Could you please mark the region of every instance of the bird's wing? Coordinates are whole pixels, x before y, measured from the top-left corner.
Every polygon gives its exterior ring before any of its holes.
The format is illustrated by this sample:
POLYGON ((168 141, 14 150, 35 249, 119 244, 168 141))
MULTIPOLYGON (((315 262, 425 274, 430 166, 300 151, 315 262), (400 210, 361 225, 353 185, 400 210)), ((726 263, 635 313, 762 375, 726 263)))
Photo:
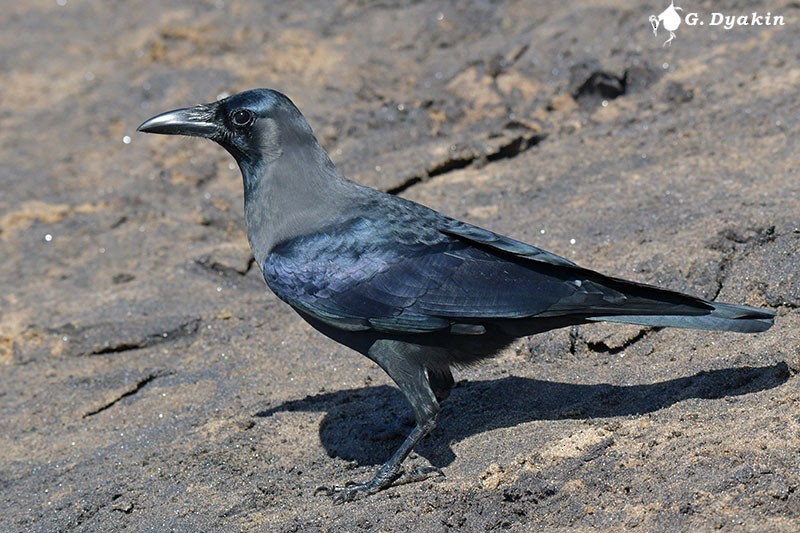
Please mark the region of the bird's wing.
POLYGON ((500 251, 533 260, 563 266, 577 266, 569 260, 547 251, 525 243, 492 232, 457 220, 447 219, 441 226, 440 231, 449 235, 472 242, 477 245, 493 248, 500 251))
POLYGON ((352 330, 373 329, 402 333, 428 332, 492 320, 556 315, 585 307, 624 299, 623 295, 586 280, 577 280, 569 262, 528 245, 470 227, 438 229, 427 225, 402 229, 388 222, 355 218, 330 230, 292 239, 277 246, 265 261, 264 274, 269 287, 288 304, 338 327, 352 330))
POLYGON ((417 300, 432 288, 444 282, 460 261, 456 258, 442 253, 446 248, 446 238, 438 237, 423 241, 406 242, 412 235, 393 235, 394 239, 389 238, 385 225, 355 218, 329 230, 293 239, 276 246, 264 263, 264 279, 277 296, 296 308, 343 329, 359 330, 379 328, 382 321, 388 321, 387 326, 397 331, 412 332, 434 331, 450 326, 449 320, 410 311, 417 300))

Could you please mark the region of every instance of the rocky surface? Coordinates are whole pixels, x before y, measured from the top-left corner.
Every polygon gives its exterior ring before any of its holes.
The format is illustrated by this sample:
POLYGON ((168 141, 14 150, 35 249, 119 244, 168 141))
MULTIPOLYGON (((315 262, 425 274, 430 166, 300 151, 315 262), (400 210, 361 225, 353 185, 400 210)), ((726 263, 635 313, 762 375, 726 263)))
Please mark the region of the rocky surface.
POLYGON ((800 362, 800 181, 796 140, 800 134, 800 9, 797 2, 701 2, 686 11, 781 14, 786 25, 736 28, 681 26, 669 48, 653 35, 646 18, 667 3, 593 2, 242 2, 230 1, 112 2, 60 0, 8 5, 2 10, 0 217, 0 500, 0 531, 127 530, 421 531, 562 528, 731 529, 796 531, 800 526, 800 397, 796 375, 800 362), (432 464, 445 476, 403 485, 356 503, 337 507, 313 490, 320 485, 368 478, 401 440, 408 406, 383 373, 366 359, 321 337, 267 291, 251 259, 242 227, 241 181, 231 158, 210 142, 135 134, 137 124, 156 113, 261 85, 283 90, 299 105, 339 167, 352 178, 537 245, 604 272, 723 300, 768 307, 778 312, 774 328, 760 335, 741 335, 600 325, 556 331, 520 341, 492 362, 464 370, 435 430, 408 462, 410 467, 432 464))

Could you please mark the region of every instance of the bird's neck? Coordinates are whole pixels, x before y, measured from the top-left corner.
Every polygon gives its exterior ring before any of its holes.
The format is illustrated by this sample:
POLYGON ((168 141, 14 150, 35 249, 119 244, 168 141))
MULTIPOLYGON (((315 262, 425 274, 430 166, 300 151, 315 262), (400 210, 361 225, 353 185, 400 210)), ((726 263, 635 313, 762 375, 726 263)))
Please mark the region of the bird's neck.
POLYGON ((319 230, 330 222, 337 212, 346 212, 348 203, 354 199, 353 190, 358 186, 342 177, 320 145, 308 148, 284 150, 280 156, 269 162, 256 167, 242 166, 245 193, 244 198, 245 222, 250 245, 259 267, 263 270, 264 261, 274 247, 283 241, 319 230))

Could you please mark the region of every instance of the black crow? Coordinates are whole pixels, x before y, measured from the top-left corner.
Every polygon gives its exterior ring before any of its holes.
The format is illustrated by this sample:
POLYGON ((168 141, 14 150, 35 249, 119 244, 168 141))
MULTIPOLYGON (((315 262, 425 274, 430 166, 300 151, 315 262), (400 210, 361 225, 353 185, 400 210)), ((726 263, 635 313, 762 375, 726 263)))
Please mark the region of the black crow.
POLYGON ((401 474, 401 464, 418 442, 434 428, 441 404, 455 384, 450 369, 492 357, 517 338, 565 326, 603 321, 659 327, 665 326, 751 333, 767 330, 773 323, 774 312, 747 306, 705 301, 696 297, 599 274, 539 248, 448 217, 419 204, 349 181, 337 170, 299 110, 286 96, 271 89, 245 91, 217 102, 168 112, 149 119, 138 128, 144 132, 205 137, 221 144, 236 160, 243 175, 246 231, 254 256, 269 288, 321 333, 363 354, 382 367, 402 390, 413 409, 417 424, 399 448, 370 481, 325 489, 338 501, 350 500, 360 494, 377 492, 392 485, 401 474))

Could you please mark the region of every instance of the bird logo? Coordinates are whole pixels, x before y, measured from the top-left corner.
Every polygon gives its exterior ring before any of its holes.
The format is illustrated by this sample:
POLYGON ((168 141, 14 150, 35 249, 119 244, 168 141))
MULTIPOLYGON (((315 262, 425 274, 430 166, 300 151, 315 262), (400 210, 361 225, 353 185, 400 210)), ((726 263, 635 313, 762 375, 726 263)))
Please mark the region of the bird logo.
POLYGON ((674 6, 674 0, 671 0, 670 6, 657 16, 652 14, 649 19, 654 35, 657 36, 657 30, 661 24, 668 31, 670 36, 663 45, 665 47, 671 44, 671 42, 676 38, 674 31, 678 29, 682 21, 681 17, 678 12, 678 10, 683 11, 682 8, 674 6))

